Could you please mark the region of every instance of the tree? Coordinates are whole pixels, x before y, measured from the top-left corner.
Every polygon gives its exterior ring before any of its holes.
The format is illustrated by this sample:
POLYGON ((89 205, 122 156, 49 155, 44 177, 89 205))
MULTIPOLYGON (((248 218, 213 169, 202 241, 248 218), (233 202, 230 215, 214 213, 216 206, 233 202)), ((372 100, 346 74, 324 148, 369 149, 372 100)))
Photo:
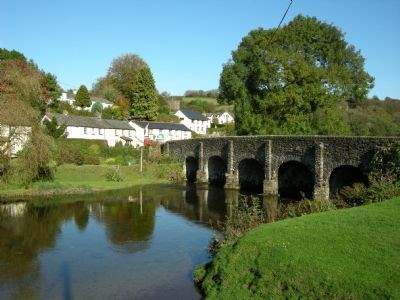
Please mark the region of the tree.
POLYGON ((54 175, 49 163, 52 161, 54 152, 54 146, 53 139, 49 136, 44 134, 38 126, 32 127, 32 134, 30 139, 24 147, 21 154, 18 159, 19 161, 18 169, 22 183, 26 186, 29 186, 33 181, 44 180, 53 180, 54 175))
POLYGON ((149 68, 144 66, 138 73, 134 88, 132 91, 132 94, 130 98, 130 113, 131 117, 138 119, 155 120, 157 116, 158 106, 157 102, 158 98, 153 77, 149 68))
POLYGON ((297 16, 285 26, 279 29, 272 29, 268 30, 260 29, 254 30, 244 37, 237 50, 233 52, 231 61, 224 65, 220 80, 218 101, 235 105, 235 121, 237 132, 241 134, 307 134, 314 133, 313 122, 317 109, 330 108, 330 115, 335 118, 332 109, 336 109, 345 100, 349 106, 355 106, 365 99, 369 89, 373 86, 374 79, 364 70, 364 60, 360 53, 352 46, 347 44, 341 31, 334 26, 319 21, 314 17, 297 16))
POLYGON ((46 133, 56 139, 65 136, 65 131, 67 127, 65 124, 63 124, 59 125, 56 118, 55 119, 54 115, 50 121, 46 120, 43 122, 45 126, 45 129, 46 133))
POLYGON ((0 61, 0 176, 5 179, 11 168, 11 155, 13 144, 23 143, 29 133, 25 129, 31 127, 38 122, 38 118, 39 112, 35 108, 41 107, 42 103, 42 98, 40 86, 40 77, 30 65, 21 60, 10 59, 0 61))
POLYGON ((139 72, 143 67, 147 67, 147 64, 138 55, 132 54, 127 54, 119 57, 113 60, 107 74, 107 79, 111 82, 113 87, 121 93, 125 98, 130 100, 132 97, 133 90, 136 84, 136 78, 139 72))
POLYGON ((75 97, 75 105, 80 107, 82 108, 91 106, 90 94, 85 85, 81 85, 79 88, 75 97))
POLYGON ((58 101, 58 100, 62 93, 62 90, 60 86, 58 85, 56 76, 54 74, 50 73, 45 73, 44 75, 46 79, 46 88, 52 101, 54 102, 58 101))

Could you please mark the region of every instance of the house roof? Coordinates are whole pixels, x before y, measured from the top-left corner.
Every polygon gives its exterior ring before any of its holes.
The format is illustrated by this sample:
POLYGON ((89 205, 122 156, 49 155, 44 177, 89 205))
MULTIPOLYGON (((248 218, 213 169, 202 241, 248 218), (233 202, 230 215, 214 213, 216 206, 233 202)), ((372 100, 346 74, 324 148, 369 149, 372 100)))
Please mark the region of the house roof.
POLYGON ((196 111, 189 110, 187 109, 181 108, 180 111, 188 118, 194 120, 208 121, 208 118, 204 116, 200 113, 196 111))
POLYGON ((161 130, 165 129, 169 130, 173 130, 190 131, 190 129, 184 125, 183 124, 175 123, 159 122, 139 121, 133 121, 141 127, 144 128, 148 125, 148 129, 161 129, 161 130))
POLYGON ((71 115, 55 114, 50 114, 46 115, 51 119, 54 115, 59 125, 64 124, 68 126, 85 127, 97 128, 112 129, 123 129, 132 130, 132 128, 127 121, 114 120, 106 119, 100 119, 96 117, 91 117, 71 115))
POLYGON ((91 96, 90 99, 92 102, 98 102, 106 104, 111 104, 109 105, 113 104, 112 102, 106 99, 94 96, 91 96))

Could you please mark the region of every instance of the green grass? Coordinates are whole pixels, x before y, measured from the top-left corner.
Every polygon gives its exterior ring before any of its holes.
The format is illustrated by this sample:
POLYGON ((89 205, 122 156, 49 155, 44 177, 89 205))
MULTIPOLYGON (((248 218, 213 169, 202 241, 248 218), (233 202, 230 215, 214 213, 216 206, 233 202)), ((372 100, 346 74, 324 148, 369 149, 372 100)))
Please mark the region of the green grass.
POLYGON ((120 166, 121 174, 124 181, 108 181, 105 174, 110 171, 113 166, 107 165, 84 165, 80 166, 69 164, 59 166, 56 171, 54 180, 50 182, 36 182, 27 188, 20 184, 15 184, 2 185, 0 191, 0 199, 6 200, 15 198, 21 196, 30 196, 60 194, 86 193, 131 187, 131 186, 158 183, 168 183, 168 174, 183 168, 178 164, 165 164, 149 163, 144 165, 144 173, 140 174, 139 165, 127 166, 120 166))
POLYGON ((232 112, 233 110, 233 105, 221 105, 218 103, 216 98, 208 97, 183 97, 182 100, 183 105, 180 106, 185 107, 186 107, 188 103, 193 102, 191 103, 195 102, 199 104, 198 105, 193 107, 193 109, 201 110, 200 109, 201 107, 207 111, 208 112, 219 112, 228 111, 232 112), (207 105, 202 105, 199 103, 204 103, 207 105))
POLYGON ((196 271, 197 279, 203 279, 202 286, 208 299, 276 299, 280 298, 371 299, 381 299, 385 298, 400 299, 400 198, 360 207, 327 212, 300 217, 263 225, 247 234, 236 242, 222 247, 206 271, 202 267, 196 271))

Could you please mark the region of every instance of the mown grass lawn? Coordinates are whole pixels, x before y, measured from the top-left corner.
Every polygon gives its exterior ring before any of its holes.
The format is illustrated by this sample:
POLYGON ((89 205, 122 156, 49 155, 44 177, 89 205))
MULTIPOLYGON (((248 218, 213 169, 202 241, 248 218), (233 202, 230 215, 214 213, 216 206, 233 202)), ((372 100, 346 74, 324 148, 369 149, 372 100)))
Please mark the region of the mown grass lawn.
POLYGON ((106 175, 114 167, 109 165, 85 165, 79 166, 71 164, 67 164, 57 167, 53 181, 45 182, 36 182, 26 188, 21 184, 10 183, 1 187, 0 192, 0 199, 14 198, 20 196, 30 196, 60 194, 81 193, 89 193, 95 191, 100 191, 125 188, 137 185, 160 183, 168 183, 168 172, 172 172, 181 166, 174 164, 154 164, 146 164, 141 175, 139 165, 125 166, 120 166, 120 173, 123 179, 122 181, 111 181, 107 179, 106 175))
MULTIPOLYGON (((208 299, 249 299, 253 298, 264 299, 290 298, 363 299, 400 299, 400 198, 380 203, 304 216, 264 225, 250 232, 236 242, 222 247, 214 259, 202 284, 204 290, 208 299)), ((198 269, 197 275, 204 273, 204 269, 198 269)))

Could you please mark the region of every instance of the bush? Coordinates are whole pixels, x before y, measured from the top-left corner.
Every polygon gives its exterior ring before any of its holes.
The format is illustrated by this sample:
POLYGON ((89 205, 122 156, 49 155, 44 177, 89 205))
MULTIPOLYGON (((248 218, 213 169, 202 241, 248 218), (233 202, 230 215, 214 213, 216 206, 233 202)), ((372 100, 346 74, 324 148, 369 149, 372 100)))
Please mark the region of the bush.
POLYGON ((182 165, 180 164, 160 164, 155 167, 154 174, 157 178, 162 179, 162 178, 166 179, 170 182, 172 183, 176 183, 183 182, 185 177, 184 177, 182 165))
POLYGON ((278 215, 279 219, 283 219, 301 216, 306 214, 322 212, 336 209, 335 205, 332 201, 328 200, 311 200, 304 197, 301 201, 286 203, 282 203, 279 208, 279 212, 278 215))
POLYGON ((231 214, 227 216, 225 222, 221 224, 223 233, 226 241, 232 241, 237 239, 242 236, 247 232, 265 222, 265 212, 262 206, 261 200, 254 196, 247 196, 241 195, 237 206, 234 207, 231 214))
POLYGON ((105 175, 105 176, 108 182, 109 181, 120 182, 124 180, 120 167, 121 166, 112 166, 112 167, 105 175))
POLYGON ((100 163, 100 161, 99 157, 95 156, 86 155, 85 157, 84 155, 84 164, 91 165, 99 165, 100 163))

